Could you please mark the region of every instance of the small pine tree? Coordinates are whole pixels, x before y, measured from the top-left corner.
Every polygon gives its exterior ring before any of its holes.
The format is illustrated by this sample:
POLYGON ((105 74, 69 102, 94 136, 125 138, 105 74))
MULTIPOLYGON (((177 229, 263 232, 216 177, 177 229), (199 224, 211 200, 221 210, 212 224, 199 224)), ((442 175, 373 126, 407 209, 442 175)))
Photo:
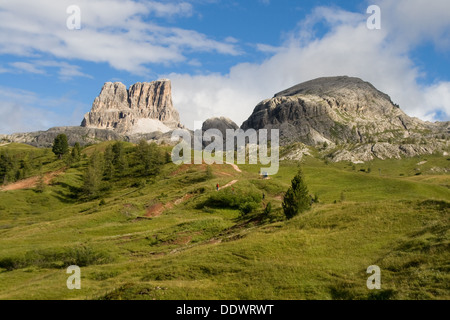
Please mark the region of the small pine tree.
POLYGON ((285 194, 282 206, 285 216, 290 219, 307 210, 311 207, 311 203, 310 198, 307 187, 304 181, 303 174, 301 168, 291 182, 291 186, 285 194))
POLYGON ((87 168, 85 172, 83 177, 83 181, 82 192, 86 198, 91 199, 99 198, 102 185, 103 171, 103 159, 102 155, 98 153, 94 153, 91 157, 87 168))
POLYGON ((128 163, 125 152, 124 143, 120 141, 117 141, 113 146, 114 159, 113 163, 119 175, 123 175, 124 173, 128 168, 128 163))
POLYGON ((81 147, 79 143, 77 142, 76 142, 72 150, 71 155, 73 161, 75 162, 79 162, 81 159, 81 147))
POLYGON ((52 150, 59 158, 60 159, 62 159, 63 155, 67 154, 69 151, 68 140, 66 135, 64 134, 60 134, 55 138, 52 150))
POLYGON ((39 193, 43 193, 45 190, 46 186, 44 178, 44 176, 41 172, 38 178, 35 190, 39 193))
POLYGON ((103 177, 104 175, 104 180, 111 180, 114 176, 115 172, 114 161, 114 155, 112 146, 111 145, 106 148, 104 155, 104 170, 103 177))

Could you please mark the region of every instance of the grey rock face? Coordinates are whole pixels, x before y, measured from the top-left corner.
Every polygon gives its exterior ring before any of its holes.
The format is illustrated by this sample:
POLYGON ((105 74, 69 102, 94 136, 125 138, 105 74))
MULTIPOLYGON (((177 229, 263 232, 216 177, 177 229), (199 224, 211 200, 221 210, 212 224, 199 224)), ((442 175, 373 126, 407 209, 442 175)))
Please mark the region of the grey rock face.
POLYGON ((226 136, 226 131, 227 129, 231 129, 235 130, 239 129, 239 126, 234 122, 230 119, 225 117, 214 117, 216 118, 211 118, 205 121, 202 126, 202 131, 204 132, 210 129, 217 129, 221 132, 224 137, 226 136))
POLYGON ((22 143, 40 147, 48 148, 52 146, 57 135, 63 133, 68 137, 68 143, 73 146, 77 141, 83 146, 92 143, 98 143, 99 141, 118 140, 123 140, 123 137, 114 131, 101 129, 77 127, 55 127, 45 131, 41 131, 25 133, 17 133, 0 137, 10 142, 22 143))
MULTIPOLYGON (((234 122, 230 119, 225 117, 216 117, 208 119, 202 124, 202 131, 204 136, 208 139, 208 135, 207 131, 211 129, 215 129, 220 131, 222 135, 223 139, 223 148, 225 151, 226 143, 226 130, 229 129, 235 130, 239 129, 239 126, 234 122)), ((203 146, 206 146, 210 144, 210 142, 206 141, 202 141, 203 146)), ((214 139, 210 138, 209 138, 210 141, 214 139)))
MULTIPOLYGON (((435 143, 433 147, 426 148, 418 147, 411 151, 403 151, 398 146, 404 144, 404 139, 419 140, 425 137, 430 138, 442 133, 448 125, 438 123, 434 124, 407 116, 399 107, 392 102, 389 96, 379 91, 369 83, 357 78, 343 77, 320 78, 303 83, 283 91, 257 105, 248 120, 243 123, 242 129, 280 129, 280 145, 287 145, 296 142, 301 142, 311 146, 323 144, 333 145, 337 144, 358 145, 370 145, 368 151, 364 149, 359 152, 364 162, 373 157, 384 158, 395 157, 399 154, 409 156, 421 153, 427 153, 432 149, 445 149, 446 143, 435 143), (372 148, 377 143, 398 144, 394 149, 379 144, 372 148)), ((347 150, 348 154, 334 155, 340 160, 352 158, 352 152, 347 150)))
POLYGON ((175 143, 171 141, 172 130, 166 133, 158 132, 158 131, 150 133, 126 135, 120 134, 113 130, 107 129, 101 129, 81 127, 55 127, 45 131, 41 131, 25 133, 17 133, 9 135, 0 135, 0 144, 11 142, 28 144, 40 148, 48 148, 52 147, 54 140, 58 134, 66 134, 69 145, 73 146, 77 142, 82 146, 98 143, 104 141, 124 141, 136 143, 143 139, 149 141, 170 145, 175 143))
POLYGON ((178 112, 173 106, 171 92, 171 82, 168 80, 160 80, 160 81, 137 83, 131 86, 129 90, 120 82, 113 83, 109 82, 105 83, 99 95, 94 101, 91 111, 85 115, 81 125, 83 127, 103 129, 112 129, 121 134, 148 133, 155 131, 159 131, 166 132, 181 126, 178 112))

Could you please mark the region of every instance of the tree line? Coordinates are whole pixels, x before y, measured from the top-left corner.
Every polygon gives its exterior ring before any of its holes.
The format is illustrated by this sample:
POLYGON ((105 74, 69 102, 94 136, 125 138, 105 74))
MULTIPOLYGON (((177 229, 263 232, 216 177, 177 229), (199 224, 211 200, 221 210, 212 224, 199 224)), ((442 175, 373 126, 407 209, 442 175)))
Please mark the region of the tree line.
POLYGON ((41 169, 44 161, 52 162, 61 161, 68 167, 84 167, 82 177, 82 185, 77 192, 77 196, 84 198, 92 199, 100 197, 102 193, 110 189, 112 185, 123 178, 128 177, 142 178, 154 176, 160 173, 162 165, 171 161, 170 155, 155 143, 149 143, 143 139, 137 146, 128 145, 124 142, 117 141, 109 145, 101 152, 95 149, 89 157, 78 142, 70 149, 67 136, 60 133, 54 140, 52 151, 56 157, 52 160, 44 156, 37 157, 33 156, 33 152, 15 154, 6 151, 0 152, 0 183, 11 183, 28 177, 38 172, 42 181, 42 174, 41 169))

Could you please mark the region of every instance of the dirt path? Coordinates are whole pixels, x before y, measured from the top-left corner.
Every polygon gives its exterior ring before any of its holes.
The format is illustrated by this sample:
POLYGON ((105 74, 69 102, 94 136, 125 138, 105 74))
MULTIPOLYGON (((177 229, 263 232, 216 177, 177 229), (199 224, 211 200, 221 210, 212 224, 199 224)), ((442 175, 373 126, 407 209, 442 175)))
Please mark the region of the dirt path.
POLYGON ((234 180, 224 186, 220 187, 219 186, 219 190, 221 190, 225 188, 227 188, 233 185, 239 181, 240 180, 234 180))
MULTIPOLYGON (((34 176, 36 177, 32 177, 18 181, 14 183, 4 186, 0 188, 0 191, 6 191, 17 190, 28 189, 36 187, 37 184, 39 179, 39 176, 34 176)), ((44 176, 44 184, 49 185, 53 179, 61 174, 65 171, 65 168, 52 172, 46 173, 44 176)))
POLYGON ((168 202, 165 204, 159 202, 147 208, 145 216, 148 217, 157 217, 164 213, 165 210, 168 210, 173 208, 173 207, 178 205, 188 200, 192 197, 192 194, 186 194, 186 195, 172 202, 172 201, 168 202))
POLYGON ((242 172, 236 164, 227 162, 227 164, 231 165, 235 171, 240 172, 238 173, 242 173, 242 172))

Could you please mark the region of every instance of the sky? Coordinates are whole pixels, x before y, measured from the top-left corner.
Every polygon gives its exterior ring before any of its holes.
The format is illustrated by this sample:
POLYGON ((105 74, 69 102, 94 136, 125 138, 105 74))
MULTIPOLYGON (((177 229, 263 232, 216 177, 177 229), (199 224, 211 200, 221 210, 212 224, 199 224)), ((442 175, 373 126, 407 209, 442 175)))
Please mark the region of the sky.
POLYGON ((450 2, 446 0, 379 0, 357 1, 267 0, 168 0, 164 1, 122 0, 0 0, 0 134, 46 130, 53 126, 79 126, 85 113, 89 112, 104 83, 120 81, 128 87, 135 83, 168 78, 172 81, 173 102, 185 126, 193 129, 194 123, 217 115, 229 117, 239 125, 248 118, 258 103, 289 87, 317 77, 347 75, 361 78, 387 94, 409 115, 428 121, 450 121, 450 2), (368 28, 367 23, 373 13, 366 10, 373 4, 380 8, 380 29, 368 28), (76 12, 70 6, 79 8, 79 29, 74 27, 76 12))

